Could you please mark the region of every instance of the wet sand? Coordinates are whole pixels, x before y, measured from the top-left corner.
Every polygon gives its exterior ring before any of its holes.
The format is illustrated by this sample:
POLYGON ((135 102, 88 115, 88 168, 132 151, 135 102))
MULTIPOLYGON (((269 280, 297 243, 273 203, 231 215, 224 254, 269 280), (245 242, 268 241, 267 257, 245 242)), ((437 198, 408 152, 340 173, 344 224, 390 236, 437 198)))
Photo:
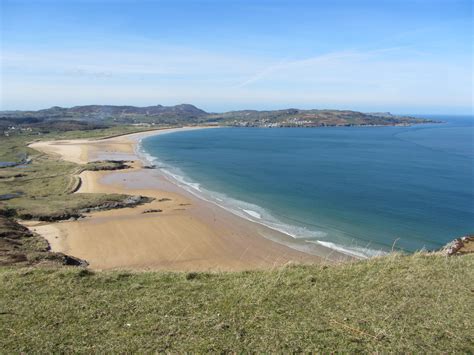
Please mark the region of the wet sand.
POLYGON ((52 223, 28 223, 29 228, 47 238, 53 251, 61 252, 86 260, 92 269, 126 269, 143 270, 152 269, 190 271, 228 271, 275 268, 290 263, 330 263, 349 259, 348 257, 327 248, 299 242, 284 234, 235 215, 214 204, 194 196, 171 181, 157 169, 145 169, 136 152, 137 142, 146 136, 173 132, 176 129, 146 132, 98 140, 70 140, 33 143, 30 147, 82 165, 93 160, 116 159, 133 160, 132 169, 113 171, 81 172, 82 185, 76 193, 117 193, 154 197, 154 201, 137 207, 95 212, 80 220, 52 223), (148 210, 161 210, 157 212, 143 213, 148 210))

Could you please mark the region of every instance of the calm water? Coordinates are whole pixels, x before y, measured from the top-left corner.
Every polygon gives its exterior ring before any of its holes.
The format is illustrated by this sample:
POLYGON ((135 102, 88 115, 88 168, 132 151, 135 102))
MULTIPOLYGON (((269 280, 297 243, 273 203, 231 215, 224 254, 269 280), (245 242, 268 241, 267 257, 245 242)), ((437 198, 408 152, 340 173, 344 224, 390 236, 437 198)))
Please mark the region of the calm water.
POLYGON ((286 232, 294 237, 352 251, 353 253, 370 255, 375 250, 390 250, 395 242, 396 247, 411 251, 423 248, 438 248, 455 237, 474 232, 474 180, 473 117, 439 117, 445 124, 398 127, 286 129, 224 128, 173 133, 147 138, 142 143, 142 150, 154 158, 161 168, 189 190, 226 207, 243 216, 286 232))

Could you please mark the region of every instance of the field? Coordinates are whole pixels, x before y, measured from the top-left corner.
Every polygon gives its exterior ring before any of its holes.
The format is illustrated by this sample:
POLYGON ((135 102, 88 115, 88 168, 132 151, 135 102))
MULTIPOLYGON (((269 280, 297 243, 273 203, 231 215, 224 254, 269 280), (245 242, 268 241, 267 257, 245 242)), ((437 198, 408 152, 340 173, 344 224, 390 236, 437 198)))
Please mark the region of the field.
POLYGON ((394 255, 335 266, 290 266, 277 270, 231 273, 95 272, 80 268, 0 268, 0 330, 2 334, 0 347, 4 353, 32 352, 140 352, 163 351, 178 352, 275 351, 408 352, 413 353, 474 352, 472 325, 474 313, 474 255, 449 258, 421 253, 410 256, 394 255))

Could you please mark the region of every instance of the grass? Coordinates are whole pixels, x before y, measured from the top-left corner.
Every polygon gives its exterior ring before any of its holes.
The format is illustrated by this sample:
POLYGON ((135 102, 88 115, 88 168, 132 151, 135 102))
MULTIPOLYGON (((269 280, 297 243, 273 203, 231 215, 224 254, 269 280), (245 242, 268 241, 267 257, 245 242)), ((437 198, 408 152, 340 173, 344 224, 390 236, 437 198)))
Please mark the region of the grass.
POLYGON ((32 139, 33 136, 29 135, 18 135, 20 136, 6 137, 0 136, 0 162, 16 162, 20 161, 28 155, 34 154, 38 153, 32 149, 27 147, 27 143, 28 139, 32 139))
POLYGON ((72 194, 78 183, 78 179, 75 175, 83 168, 76 164, 68 162, 42 154, 34 154, 32 163, 23 168, 9 168, 0 170, 0 190, 0 195, 11 193, 20 193, 20 197, 1 202, 5 209, 14 209, 17 215, 24 218, 44 218, 50 216, 68 215, 80 209, 96 206, 111 201, 120 201, 124 199, 125 195, 85 194, 72 194))
POLYGON ((114 170, 127 169, 131 167, 126 161, 115 160, 115 161, 110 160, 108 161, 98 161, 90 162, 84 165, 82 169, 92 171, 109 170, 114 170))
POLYGON ((36 269, 14 268, 0 268, 0 333, 0 348, 5 352, 143 352, 160 351, 179 352, 268 351, 293 352, 299 351, 384 352, 474 352, 472 321, 474 314, 474 256, 447 257, 419 253, 411 256, 394 255, 335 266, 291 266, 276 270, 233 273, 93 272, 79 268, 36 269))

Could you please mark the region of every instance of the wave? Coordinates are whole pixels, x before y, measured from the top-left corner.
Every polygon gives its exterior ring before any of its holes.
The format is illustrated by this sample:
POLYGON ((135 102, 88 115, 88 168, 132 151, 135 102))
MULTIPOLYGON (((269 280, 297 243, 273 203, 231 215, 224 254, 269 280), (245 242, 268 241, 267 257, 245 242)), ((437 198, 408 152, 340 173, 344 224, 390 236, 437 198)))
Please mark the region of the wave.
POLYGON ((254 217, 258 219, 262 219, 261 215, 257 212, 250 210, 243 209, 243 211, 250 215, 250 216, 254 217))
POLYGON ((205 189, 198 183, 193 181, 188 177, 178 168, 165 163, 155 156, 153 156, 146 152, 140 139, 137 145, 136 152, 138 157, 145 161, 147 164, 154 165, 172 182, 195 196, 203 200, 214 204, 240 217, 255 223, 257 223, 284 234, 292 238, 315 244, 321 245, 325 247, 354 257, 365 258, 381 255, 386 253, 378 250, 354 246, 350 247, 323 240, 328 237, 327 232, 313 230, 303 227, 295 225, 287 224, 276 218, 269 212, 260 206, 240 200, 235 199, 222 193, 205 189))
POLYGON ((352 256, 363 258, 379 256, 385 255, 387 253, 382 251, 378 250, 354 246, 350 248, 330 242, 326 241, 316 240, 318 241, 308 241, 310 242, 319 244, 331 249, 333 249, 352 256))
POLYGON ((142 149, 141 145, 141 141, 139 141, 139 142, 136 147, 137 147, 135 152, 138 157, 146 164, 144 165, 153 165, 155 162, 155 158, 142 149))

